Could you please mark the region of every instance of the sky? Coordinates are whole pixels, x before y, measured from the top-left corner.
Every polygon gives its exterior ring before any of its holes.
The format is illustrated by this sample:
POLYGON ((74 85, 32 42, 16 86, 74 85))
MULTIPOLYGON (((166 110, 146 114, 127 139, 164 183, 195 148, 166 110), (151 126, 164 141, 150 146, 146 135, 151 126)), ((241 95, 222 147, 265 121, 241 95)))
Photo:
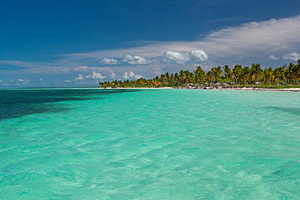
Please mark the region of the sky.
POLYGON ((80 0, 26 0, 2 0, 0 6, 0 88, 45 87, 72 87, 97 86, 99 81, 114 80, 132 80, 140 78, 151 78, 166 72, 178 72, 182 70, 193 70, 199 65, 207 71, 212 67, 219 66, 240 64, 249 66, 253 63, 259 63, 264 67, 277 67, 291 62, 295 63, 300 57, 300 0, 294 0, 153 0, 80 0))

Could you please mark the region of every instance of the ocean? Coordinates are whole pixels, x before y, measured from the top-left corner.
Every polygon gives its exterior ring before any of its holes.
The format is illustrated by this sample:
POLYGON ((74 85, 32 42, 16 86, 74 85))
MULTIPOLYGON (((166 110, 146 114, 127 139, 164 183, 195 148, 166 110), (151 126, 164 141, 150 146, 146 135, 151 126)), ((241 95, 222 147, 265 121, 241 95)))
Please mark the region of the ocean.
POLYGON ((0 90, 0 199, 159 199, 300 199, 300 92, 198 90, 176 90, 172 89, 160 90, 108 90, 76 88, 67 89, 34 89, 0 90))

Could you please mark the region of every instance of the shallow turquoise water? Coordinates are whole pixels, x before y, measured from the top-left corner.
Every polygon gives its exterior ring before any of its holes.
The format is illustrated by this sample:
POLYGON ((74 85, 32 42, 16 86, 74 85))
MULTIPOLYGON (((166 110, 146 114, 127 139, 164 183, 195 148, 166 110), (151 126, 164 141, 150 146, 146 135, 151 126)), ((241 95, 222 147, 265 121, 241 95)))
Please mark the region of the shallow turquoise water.
POLYGON ((0 199, 300 199, 300 93, 280 92, 189 90, 135 90, 111 91, 75 89, 53 90, 0 90, 0 199))

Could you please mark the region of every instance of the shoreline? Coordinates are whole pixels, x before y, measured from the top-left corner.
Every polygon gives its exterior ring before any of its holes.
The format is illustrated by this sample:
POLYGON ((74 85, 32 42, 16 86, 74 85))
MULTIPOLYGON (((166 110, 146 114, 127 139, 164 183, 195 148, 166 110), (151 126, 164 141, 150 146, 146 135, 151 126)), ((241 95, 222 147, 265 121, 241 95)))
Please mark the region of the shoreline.
POLYGON ((173 89, 180 89, 197 90, 232 90, 249 91, 278 91, 295 92, 300 92, 300 88, 284 88, 280 89, 272 88, 245 88, 247 87, 241 88, 187 88, 181 87, 183 88, 165 87, 159 87, 155 88, 149 87, 135 87, 127 88, 123 87, 111 88, 103 88, 99 87, 98 89, 108 90, 119 89, 133 89, 131 90, 138 89, 146 89, 144 90, 152 89, 156 90, 173 89))

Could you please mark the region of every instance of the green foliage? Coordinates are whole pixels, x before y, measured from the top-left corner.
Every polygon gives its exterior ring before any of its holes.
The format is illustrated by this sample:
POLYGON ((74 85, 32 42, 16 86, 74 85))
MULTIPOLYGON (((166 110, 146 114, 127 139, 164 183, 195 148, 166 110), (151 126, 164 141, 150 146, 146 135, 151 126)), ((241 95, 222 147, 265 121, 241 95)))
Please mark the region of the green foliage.
POLYGON ((224 83, 242 86, 248 86, 270 88, 299 87, 300 73, 300 60, 298 60, 297 64, 290 63, 288 66, 284 65, 274 69, 271 67, 262 69, 260 64, 252 64, 251 69, 247 66, 235 65, 232 70, 227 64, 223 68, 220 66, 211 68, 211 71, 205 72, 200 66, 192 72, 186 70, 182 70, 178 73, 171 73, 167 72, 152 79, 147 79, 141 78, 137 80, 132 80, 120 81, 120 80, 100 82, 100 86, 107 88, 107 87, 116 88, 150 87, 186 87, 190 85, 195 85, 200 87, 218 83, 224 83))

